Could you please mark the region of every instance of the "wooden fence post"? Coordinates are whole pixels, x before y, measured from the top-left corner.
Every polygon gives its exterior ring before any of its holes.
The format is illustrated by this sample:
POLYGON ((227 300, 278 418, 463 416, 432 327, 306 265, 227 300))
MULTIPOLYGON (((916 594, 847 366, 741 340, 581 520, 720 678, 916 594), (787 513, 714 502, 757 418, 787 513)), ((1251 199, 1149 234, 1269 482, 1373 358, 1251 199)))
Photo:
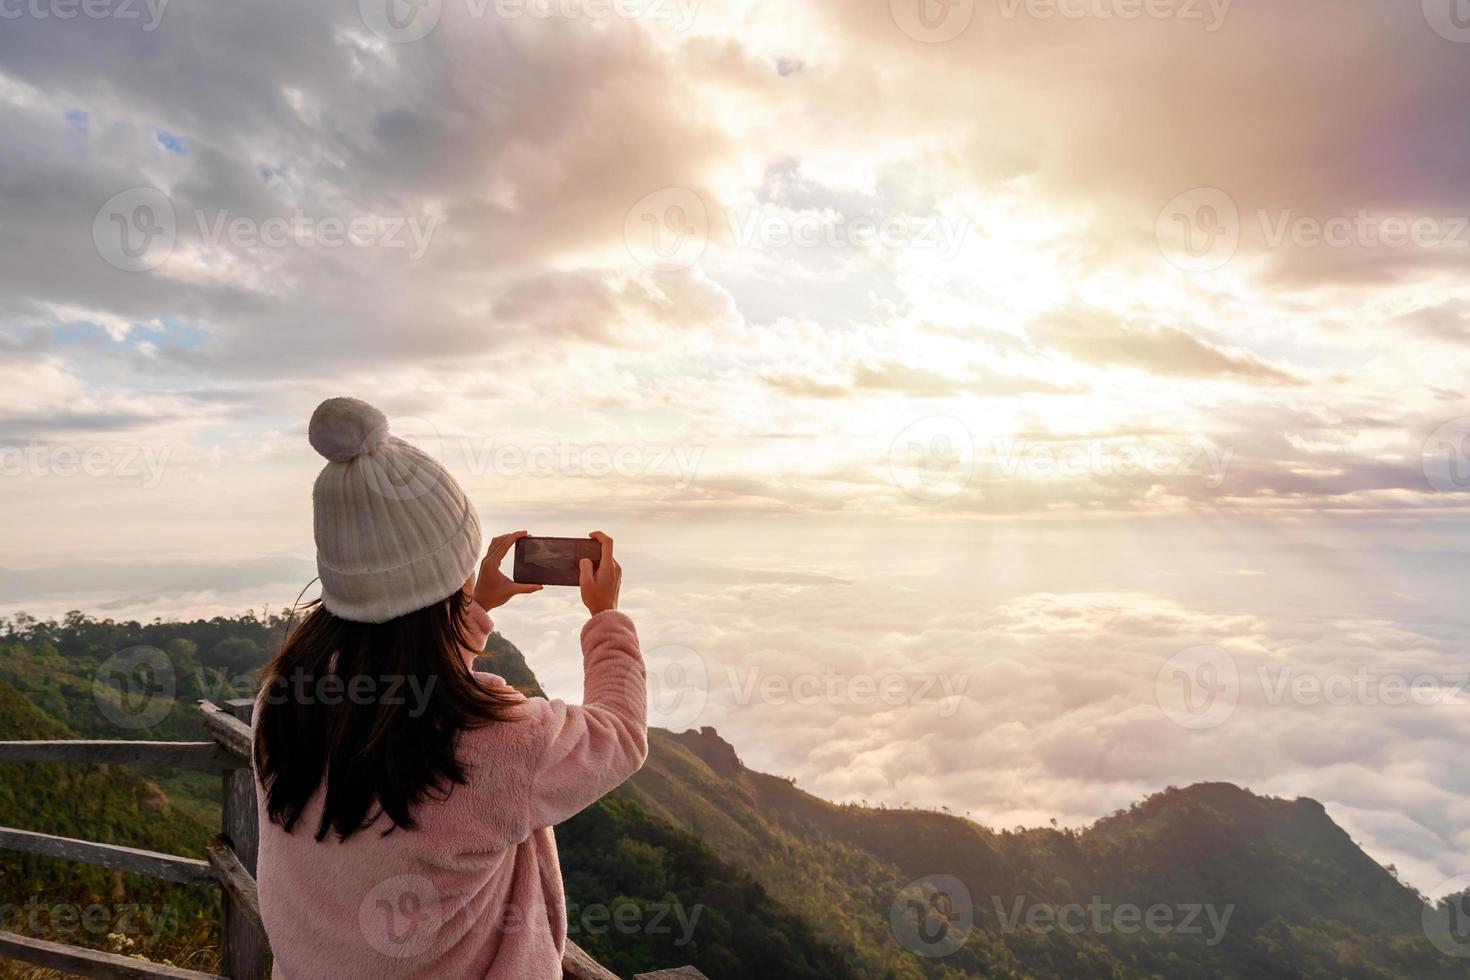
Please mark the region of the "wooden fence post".
MULTIPOLYGON (((247 913, 226 893, 222 893, 221 971, 233 980, 265 980, 268 976, 268 946, 262 931, 247 913)), ((259 843, 253 766, 248 766, 223 773, 222 831, 240 862, 253 878, 256 874, 259 843)), ((251 723, 254 703, 251 699, 234 699, 223 702, 222 708, 248 727, 251 723)))

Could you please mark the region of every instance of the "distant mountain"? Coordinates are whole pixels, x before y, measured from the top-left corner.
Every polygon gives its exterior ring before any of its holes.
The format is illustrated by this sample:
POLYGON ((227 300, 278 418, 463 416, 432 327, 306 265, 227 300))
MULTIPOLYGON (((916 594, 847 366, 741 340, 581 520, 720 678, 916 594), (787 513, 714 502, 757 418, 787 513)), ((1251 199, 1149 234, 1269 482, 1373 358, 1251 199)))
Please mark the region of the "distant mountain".
MULTIPOLYGON (((1033 978, 1470 978, 1470 960, 1442 954, 1423 934, 1424 900, 1360 850, 1315 801, 1266 798, 1219 782, 1167 789, 1080 832, 1036 829, 997 832, 944 813, 832 804, 802 791, 790 780, 748 770, 733 747, 708 727, 697 732, 652 731, 650 761, 624 788, 557 829, 575 939, 622 976, 671 963, 693 963, 715 980, 918 980, 968 977, 1033 978)), ((154 727, 126 737, 197 738, 192 702, 279 640, 281 619, 254 616, 179 624, 110 624, 76 616, 63 623, 0 623, 0 737, 103 737, 116 732, 98 708, 91 679, 110 649, 146 642, 164 650, 186 679, 175 685, 178 705, 154 727)), ((121 767, 21 766, 0 774, 0 823, 193 854, 218 819, 207 785, 178 774, 138 774, 121 767)), ((28 895, 146 895, 151 884, 130 876, 94 877, 78 891, 53 865, 4 858, 0 903, 28 895)), ((479 664, 534 696, 541 688, 517 648, 497 634, 479 664)), ((176 948, 198 969, 200 939, 183 932, 176 948)))
MULTIPOLYGON (((710 728, 680 733, 653 730, 648 765, 616 793, 657 819, 688 831, 752 877, 840 949, 862 977, 1211 978, 1470 978, 1470 960, 1445 955, 1424 936, 1424 898, 1364 853, 1314 800, 1259 797, 1231 784, 1208 783, 1163 791, 1080 832, 1039 829, 996 832, 950 814, 832 804, 797 789, 791 781, 747 769, 732 746, 710 728), (965 909, 948 908, 949 936, 930 943, 894 921, 894 905, 923 891, 922 881, 937 875, 957 879, 965 909)), ((495 662, 514 673, 525 668, 517 653, 506 652, 495 662)))
POLYGON ((1470 977, 1470 960, 1444 955, 1425 938, 1423 898, 1362 852, 1316 801, 1266 798, 1222 782, 1168 789, 1081 832, 1035 829, 998 833, 944 813, 836 805, 808 795, 786 780, 745 769, 730 745, 709 729, 678 734, 655 731, 649 763, 620 793, 665 820, 687 829, 762 882, 773 896, 815 924, 822 936, 845 947, 865 977, 1332 977, 1337 978, 1470 977), (948 942, 928 942, 892 920, 894 899, 912 882, 936 875, 957 878, 964 909, 945 909, 952 926, 948 942))

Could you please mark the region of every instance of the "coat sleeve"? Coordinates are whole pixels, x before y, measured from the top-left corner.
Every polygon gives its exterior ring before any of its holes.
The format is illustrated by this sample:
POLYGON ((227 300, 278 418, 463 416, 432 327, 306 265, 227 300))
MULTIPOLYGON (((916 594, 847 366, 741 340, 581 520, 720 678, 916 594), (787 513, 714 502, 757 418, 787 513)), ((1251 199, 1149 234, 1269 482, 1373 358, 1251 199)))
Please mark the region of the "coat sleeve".
POLYGON ((532 829, 558 825, 614 789, 640 768, 647 756, 647 703, 645 670, 633 621, 620 611, 605 611, 591 618, 581 632, 584 669, 584 704, 571 706, 559 700, 550 702, 545 744, 533 776, 530 799, 530 817, 532 829))

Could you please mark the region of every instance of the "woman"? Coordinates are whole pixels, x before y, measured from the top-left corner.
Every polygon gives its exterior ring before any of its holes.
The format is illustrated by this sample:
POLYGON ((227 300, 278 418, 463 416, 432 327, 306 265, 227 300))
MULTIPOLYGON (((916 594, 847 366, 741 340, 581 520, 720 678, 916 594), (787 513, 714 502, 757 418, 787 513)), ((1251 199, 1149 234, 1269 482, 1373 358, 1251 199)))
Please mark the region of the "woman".
POLYGON ((487 611, 541 587, 513 583, 498 568, 520 532, 495 538, 479 564, 480 529, 476 513, 453 478, 432 458, 390 434, 383 413, 356 399, 324 401, 310 420, 309 441, 328 461, 314 485, 314 518, 321 599, 266 669, 254 721, 260 836, 258 879, 261 913, 274 955, 274 977, 306 980, 414 977, 537 980, 560 977, 567 920, 553 827, 595 801, 640 768, 647 752, 645 676, 634 625, 616 609, 621 575, 610 538, 598 532, 602 559, 581 564, 581 597, 591 617, 581 631, 585 676, 584 705, 525 698, 494 675, 472 671, 493 626, 487 611))

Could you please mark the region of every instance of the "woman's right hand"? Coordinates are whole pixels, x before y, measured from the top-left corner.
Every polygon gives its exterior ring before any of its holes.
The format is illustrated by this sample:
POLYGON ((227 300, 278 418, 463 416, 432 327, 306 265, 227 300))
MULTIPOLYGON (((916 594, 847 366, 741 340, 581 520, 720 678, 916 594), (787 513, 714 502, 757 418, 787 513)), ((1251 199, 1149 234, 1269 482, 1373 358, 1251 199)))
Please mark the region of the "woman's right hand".
POLYGON ((613 540, 602 531, 594 531, 589 536, 601 544, 601 555, 595 571, 591 559, 582 559, 579 564, 581 598, 591 616, 601 612, 616 609, 621 581, 621 568, 613 556, 613 540))

